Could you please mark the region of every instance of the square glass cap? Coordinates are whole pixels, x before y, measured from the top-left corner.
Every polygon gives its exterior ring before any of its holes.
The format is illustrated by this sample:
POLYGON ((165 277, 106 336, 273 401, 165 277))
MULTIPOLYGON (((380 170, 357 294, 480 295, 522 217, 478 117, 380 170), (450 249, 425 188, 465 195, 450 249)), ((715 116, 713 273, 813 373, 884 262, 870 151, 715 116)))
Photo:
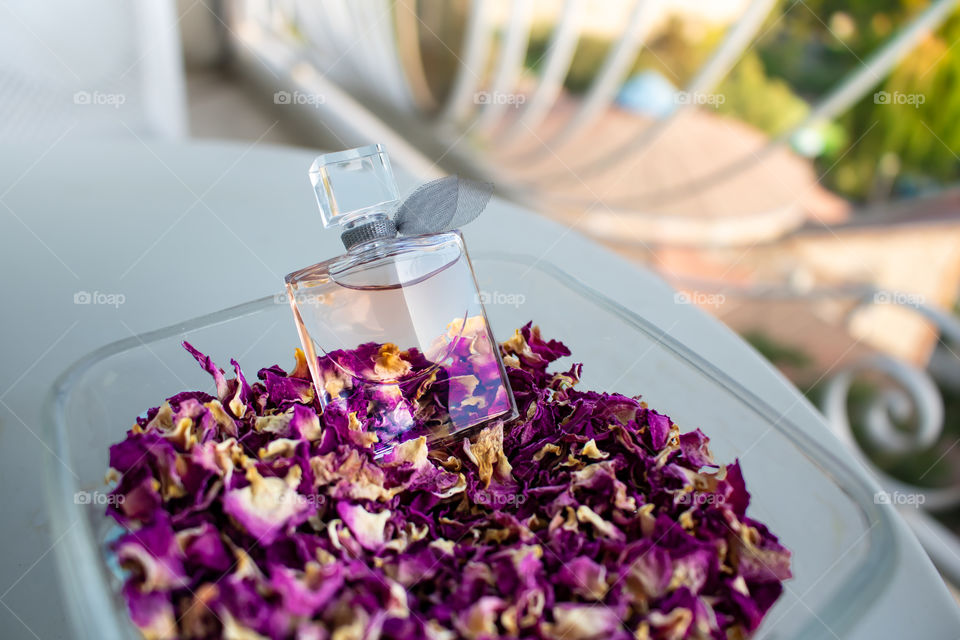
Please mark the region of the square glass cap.
POLYGON ((375 144, 353 149, 321 155, 316 158, 311 167, 309 173, 321 213, 324 226, 328 228, 349 223, 372 214, 388 212, 397 206, 400 197, 387 152, 381 144, 375 144))

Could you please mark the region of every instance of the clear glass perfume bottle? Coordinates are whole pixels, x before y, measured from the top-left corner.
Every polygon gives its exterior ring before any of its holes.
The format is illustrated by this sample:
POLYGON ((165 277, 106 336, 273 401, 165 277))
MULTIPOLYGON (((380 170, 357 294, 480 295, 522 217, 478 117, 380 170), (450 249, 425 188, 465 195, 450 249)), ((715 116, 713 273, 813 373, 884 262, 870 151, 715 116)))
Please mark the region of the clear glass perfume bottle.
POLYGON ((320 402, 326 412, 332 403, 339 403, 345 412, 362 411, 376 425, 378 454, 396 443, 425 434, 430 441, 447 438, 496 419, 506 420, 516 416, 515 403, 497 345, 487 321, 464 240, 458 231, 399 237, 390 214, 400 203, 388 156, 380 144, 319 156, 309 170, 325 228, 339 227, 347 253, 287 275, 285 281, 294 316, 320 402))

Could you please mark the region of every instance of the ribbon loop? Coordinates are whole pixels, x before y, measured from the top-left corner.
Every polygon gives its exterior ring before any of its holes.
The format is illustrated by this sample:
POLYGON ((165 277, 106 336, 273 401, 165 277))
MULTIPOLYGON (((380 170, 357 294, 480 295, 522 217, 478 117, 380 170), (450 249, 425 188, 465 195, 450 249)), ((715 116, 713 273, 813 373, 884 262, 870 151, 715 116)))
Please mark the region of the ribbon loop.
POLYGON ((451 175, 423 184, 407 197, 398 208, 394 217, 394 223, 400 235, 422 235, 443 232, 461 227, 477 218, 486 206, 493 192, 493 184, 483 183, 451 175))

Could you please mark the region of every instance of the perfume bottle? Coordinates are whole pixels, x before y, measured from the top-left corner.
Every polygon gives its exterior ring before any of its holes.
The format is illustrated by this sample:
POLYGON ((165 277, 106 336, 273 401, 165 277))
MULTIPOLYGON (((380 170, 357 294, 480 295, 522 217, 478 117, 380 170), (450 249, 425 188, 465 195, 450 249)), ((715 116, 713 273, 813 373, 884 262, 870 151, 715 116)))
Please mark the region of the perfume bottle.
MULTIPOLYGON (((401 206, 388 156, 380 144, 319 156, 309 171, 325 228, 340 227, 345 254, 286 275, 286 288, 318 398, 325 412, 334 405, 348 416, 359 410, 376 435, 375 452, 381 454, 397 443, 424 435, 431 442, 457 436, 494 420, 508 420, 516 415, 515 403, 497 344, 489 326, 463 238, 458 230, 424 233, 424 224, 406 225, 422 235, 399 235, 392 213, 401 206)), ((442 202, 425 204, 412 214, 424 221, 435 220, 436 208, 450 205, 451 197, 442 202)))

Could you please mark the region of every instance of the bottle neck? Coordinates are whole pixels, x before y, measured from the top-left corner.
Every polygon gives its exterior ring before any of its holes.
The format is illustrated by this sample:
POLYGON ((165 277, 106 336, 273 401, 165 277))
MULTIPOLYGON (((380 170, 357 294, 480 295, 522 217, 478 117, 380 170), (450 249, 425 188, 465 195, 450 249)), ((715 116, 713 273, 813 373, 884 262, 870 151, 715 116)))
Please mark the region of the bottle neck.
POLYGON ((344 232, 345 231, 373 222, 383 221, 389 218, 389 213, 386 211, 379 211, 377 212, 369 212, 345 222, 341 226, 344 232))
POLYGON ((350 221, 344 224, 342 228, 341 239, 348 252, 354 252, 367 247, 370 243, 395 238, 397 234, 396 226, 386 212, 376 212, 350 221))

